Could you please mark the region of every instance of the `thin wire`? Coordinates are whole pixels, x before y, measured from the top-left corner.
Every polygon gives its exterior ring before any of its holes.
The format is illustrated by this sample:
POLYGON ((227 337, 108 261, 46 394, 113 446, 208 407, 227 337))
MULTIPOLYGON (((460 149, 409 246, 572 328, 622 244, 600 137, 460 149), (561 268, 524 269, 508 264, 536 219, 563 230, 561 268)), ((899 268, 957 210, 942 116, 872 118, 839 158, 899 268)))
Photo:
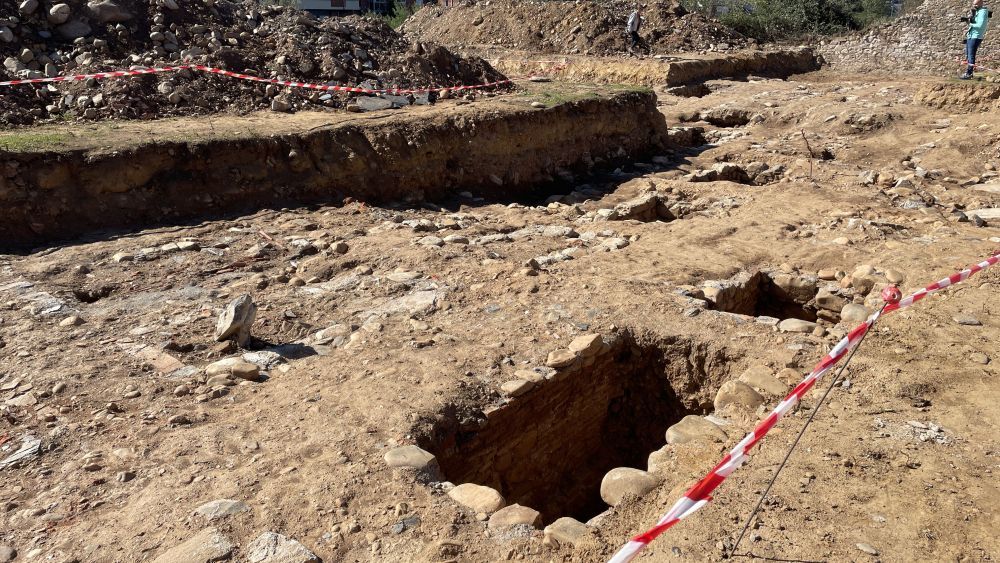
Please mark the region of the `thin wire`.
MULTIPOLYGON (((875 326, 875 322, 861 337, 831 381, 829 385, 795 439, 768 485, 759 499, 754 509, 748 518, 737 540, 729 553, 730 557, 736 556, 736 551, 741 542, 752 523, 753 519, 759 511, 765 499, 812 421, 831 392, 849 363, 869 333, 875 326)), ((886 302, 879 311, 878 320, 888 303, 886 302)))

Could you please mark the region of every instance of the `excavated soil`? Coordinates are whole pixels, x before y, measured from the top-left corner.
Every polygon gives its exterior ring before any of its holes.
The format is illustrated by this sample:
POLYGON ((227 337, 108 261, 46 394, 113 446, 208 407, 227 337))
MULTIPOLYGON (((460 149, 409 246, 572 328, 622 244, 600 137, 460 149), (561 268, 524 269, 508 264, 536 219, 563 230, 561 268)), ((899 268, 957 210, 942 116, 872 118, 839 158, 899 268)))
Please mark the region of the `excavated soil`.
MULTIPOLYGON (((494 46, 545 53, 604 55, 625 53, 628 42, 625 32, 626 20, 636 4, 622 1, 609 2, 581 1, 537 1, 492 0, 460 3, 454 6, 425 6, 405 22, 402 31, 407 35, 423 41, 431 41, 463 49, 479 46, 494 46)), ((753 42, 718 22, 688 11, 677 2, 656 0, 645 4, 640 34, 643 40, 641 51, 648 54, 671 54, 680 52, 723 51, 745 47, 753 42)))
MULTIPOLYGON (((132 0, 70 1, 58 4, 67 12, 62 23, 52 15, 53 6, 32 1, 22 7, 20 2, 5 2, 0 9, 0 81, 39 78, 187 64, 198 64, 265 78, 375 89, 422 88, 484 84, 504 78, 481 59, 460 57, 433 43, 411 43, 376 16, 319 19, 301 10, 283 6, 261 6, 259 2, 222 0, 184 4, 132 0), (28 12, 28 5, 39 6, 28 12)), ((0 123, 7 125, 73 121, 82 122, 225 113, 242 114, 269 108, 282 112, 346 107, 357 95, 280 87, 186 70, 178 72, 128 78, 0 87, 0 123)))
MULTIPOLYGON (((704 97, 658 95, 664 126, 693 125, 687 146, 660 149, 615 169, 571 172, 539 196, 497 185, 442 200, 295 205, 163 226, 66 242, 0 258, 0 553, 17 552, 16 561, 158 561, 261 560, 252 540, 268 530, 295 539, 323 561, 605 561, 630 536, 653 525, 687 486, 700 477, 779 399, 775 389, 793 385, 854 323, 818 313, 837 304, 872 309, 891 278, 907 293, 990 254, 1000 242, 996 144, 1000 122, 989 113, 928 106, 914 98, 936 80, 877 81, 827 70, 790 79, 710 80, 704 97), (467 479, 540 511, 538 526, 507 526, 447 495, 467 479), (213 339, 218 315, 242 293, 259 307, 246 350, 213 339), (647 493, 604 502, 601 473, 620 464, 649 471, 647 493), (720 426, 713 439, 666 444, 664 429, 684 415, 708 415, 720 426), (761 373, 775 376, 754 402, 719 403, 716 391, 738 377, 757 385, 761 373), (243 380, 205 373, 209 363, 241 355, 264 374, 243 380), (418 445, 437 456, 419 474, 387 465, 404 445, 418 445), (573 516, 586 526, 545 534, 543 525, 573 516), (736 113, 750 118, 723 128, 709 122, 736 113), (29 448, 17 464, 3 462, 24 444, 29 448), (816 323, 795 316, 807 308, 817 311, 816 323)), ((824 561, 995 561, 1000 555, 997 537, 1000 457, 996 298, 1000 272, 991 270, 882 320, 860 349, 773 489, 742 547, 761 559, 824 561)), ((712 502, 651 544, 648 561, 720 561, 819 396, 814 390, 719 489, 712 502)), ((493 100, 476 110, 504 114, 506 101, 493 100)), ((555 101, 554 91, 521 100, 555 101)))

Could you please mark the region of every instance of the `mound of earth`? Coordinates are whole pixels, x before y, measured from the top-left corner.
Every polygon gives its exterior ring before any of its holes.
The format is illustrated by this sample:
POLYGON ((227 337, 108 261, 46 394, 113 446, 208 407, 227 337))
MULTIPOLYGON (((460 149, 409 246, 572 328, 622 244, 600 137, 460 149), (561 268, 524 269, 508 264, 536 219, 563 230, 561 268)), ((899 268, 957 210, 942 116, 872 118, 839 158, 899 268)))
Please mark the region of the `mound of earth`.
MULTIPOLYGON (((962 42, 968 26, 959 19, 968 13, 970 3, 965 0, 927 0, 913 11, 892 21, 862 33, 834 40, 821 48, 821 52, 830 63, 843 70, 859 72, 957 73, 965 56, 962 42)), ((980 59, 988 58, 992 50, 989 35, 980 50, 980 59)))
MULTIPOLYGON (((452 46, 500 46, 549 53, 608 55, 624 53, 626 44, 625 24, 634 3, 617 0, 610 2, 578 1, 492 1, 469 2, 453 7, 425 6, 404 23, 404 33, 425 40, 438 42, 452 46)), ((688 51, 727 50, 746 46, 749 40, 718 22, 688 11, 677 2, 658 1, 647 4, 643 14, 644 20, 640 33, 654 55, 688 51)))
MULTIPOLYGON (((458 57, 441 46, 410 43, 378 18, 317 19, 304 11, 279 6, 260 8, 256 3, 221 0, 198 0, 150 2, 135 0, 69 1, 57 4, 30 0, 0 4, 0 80, 49 77, 184 63, 196 63, 269 78, 379 88, 472 84, 497 80, 502 77, 483 60, 458 57)), ((244 112, 270 107, 286 112, 310 105, 337 107, 345 105, 346 96, 315 91, 283 91, 279 87, 184 71, 178 73, 99 82, 16 86, 0 89, 0 124, 26 124, 45 119, 155 118, 163 116, 231 111, 244 112)))

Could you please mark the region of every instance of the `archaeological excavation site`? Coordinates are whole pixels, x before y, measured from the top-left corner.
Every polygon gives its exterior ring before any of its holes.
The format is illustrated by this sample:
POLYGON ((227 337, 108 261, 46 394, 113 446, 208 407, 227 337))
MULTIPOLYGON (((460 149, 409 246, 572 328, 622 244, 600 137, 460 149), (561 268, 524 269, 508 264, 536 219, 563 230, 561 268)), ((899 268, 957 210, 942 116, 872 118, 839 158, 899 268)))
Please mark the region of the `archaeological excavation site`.
POLYGON ((0 563, 318 563, 666 562, 670 561, 987 562, 1000 560, 1000 343, 1000 135, 1000 73, 989 68, 1000 48, 987 30, 971 79, 961 80, 970 25, 967 0, 769 0, 629 3, 616 0, 468 0, 427 3, 212 0, 13 0, 0 7, 0 563))

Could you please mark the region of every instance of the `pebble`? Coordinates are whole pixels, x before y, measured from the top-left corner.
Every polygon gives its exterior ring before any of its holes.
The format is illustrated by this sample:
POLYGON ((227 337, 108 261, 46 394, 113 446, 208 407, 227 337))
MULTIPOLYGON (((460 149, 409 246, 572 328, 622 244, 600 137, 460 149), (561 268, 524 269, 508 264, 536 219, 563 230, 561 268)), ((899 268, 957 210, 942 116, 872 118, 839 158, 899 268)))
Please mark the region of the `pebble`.
POLYGON ((865 543, 859 543, 855 546, 860 550, 871 555, 875 555, 875 556, 879 555, 879 551, 875 548, 869 544, 865 543))
POLYGON ((982 322, 976 318, 972 316, 968 315, 958 315, 954 317, 953 316, 953 320, 960 325, 967 326, 982 326, 982 322))
POLYGON ((78 316, 74 315, 66 318, 61 321, 59 325, 63 327, 68 327, 77 326, 84 323, 84 320, 78 316))
POLYGON ((182 414, 178 414, 171 417, 166 422, 171 425, 183 425, 190 424, 190 420, 186 415, 182 414))
POLYGON ((982 353, 972 353, 969 357, 970 360, 974 362, 979 364, 986 365, 990 362, 990 358, 986 354, 982 353))
POLYGON ((250 507, 242 501, 227 499, 218 499, 204 504, 195 509, 193 513, 203 517, 210 521, 249 511, 250 507))
POLYGON ((182 384, 174 388, 173 392, 174 396, 179 397, 187 396, 190 392, 190 388, 186 385, 182 384))

